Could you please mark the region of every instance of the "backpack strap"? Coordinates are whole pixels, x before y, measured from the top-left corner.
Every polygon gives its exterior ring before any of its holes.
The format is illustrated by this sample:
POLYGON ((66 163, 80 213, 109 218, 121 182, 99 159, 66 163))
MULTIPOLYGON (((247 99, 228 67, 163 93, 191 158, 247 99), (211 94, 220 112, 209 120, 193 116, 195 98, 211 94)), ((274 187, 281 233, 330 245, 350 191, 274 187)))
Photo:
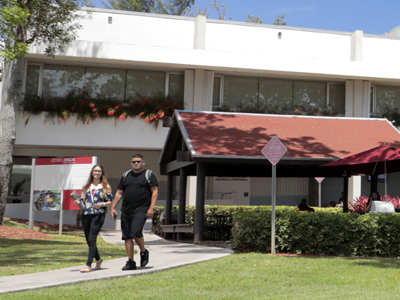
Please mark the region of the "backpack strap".
MULTIPOLYGON (((145 175, 146 181, 149 187, 150 187, 151 180, 151 176, 153 172, 151 170, 147 169, 146 170, 145 175)), ((123 179, 123 184, 125 184, 125 180, 129 173, 133 171, 131 170, 129 170, 125 172, 122 177, 123 179)))
POLYGON ((133 171, 131 170, 129 170, 125 172, 122 177, 123 179, 123 184, 125 185, 126 178, 129 173, 133 171))
POLYGON ((145 175, 146 180, 150 188, 151 179, 151 176, 153 172, 151 170, 147 169, 145 175))

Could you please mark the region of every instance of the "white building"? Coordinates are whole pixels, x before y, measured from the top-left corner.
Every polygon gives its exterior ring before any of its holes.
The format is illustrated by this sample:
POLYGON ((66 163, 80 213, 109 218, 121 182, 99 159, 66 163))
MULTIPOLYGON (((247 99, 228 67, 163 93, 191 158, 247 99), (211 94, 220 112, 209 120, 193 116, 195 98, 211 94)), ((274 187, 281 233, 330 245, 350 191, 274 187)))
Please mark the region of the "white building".
MULTIPOLYGON (((155 91, 184 101, 184 110, 209 111, 223 109, 233 111, 255 109, 259 112, 278 113, 328 113, 335 116, 358 117, 383 116, 387 110, 393 113, 400 107, 400 30, 396 28, 383 36, 366 34, 362 31, 344 32, 216 20, 209 20, 201 16, 193 18, 98 9, 83 11, 82 28, 77 39, 69 45, 63 53, 51 58, 44 55, 44 45, 34 45, 26 58, 26 78, 24 85, 27 96, 36 95, 44 99, 55 97, 64 98, 70 91, 86 92, 93 98, 99 97, 129 100, 139 94, 149 96, 155 91)), ((45 122, 45 113, 30 116, 20 113, 17 123, 17 137, 14 153, 14 169, 11 186, 11 192, 17 183, 30 174, 25 175, 33 157, 66 156, 97 156, 99 163, 103 165, 114 191, 122 173, 130 167, 130 157, 136 153, 143 153, 147 167, 158 173, 158 161, 168 130, 160 125, 157 130, 139 118, 129 118, 125 120, 97 119, 86 125, 72 117, 67 121, 45 122)), ((268 191, 258 188, 257 179, 241 181, 239 194, 229 181, 210 177, 208 196, 212 204, 262 204, 261 198, 268 197, 268 191), (248 192, 248 200, 234 197, 248 192)), ((317 183, 313 178, 281 179, 290 181, 290 188, 282 190, 289 204, 297 205, 301 198, 308 198, 310 204, 317 205, 317 183)), ((322 185, 323 206, 340 197, 342 180, 325 179, 322 185)), ((369 193, 368 178, 354 177, 349 184, 353 186, 352 198, 369 193)), ((166 194, 166 177, 159 176, 161 206, 166 194)), ((29 192, 29 184, 24 184, 17 194, 29 192)), ((388 191, 391 196, 400 194, 400 187, 388 191)), ((188 204, 194 204, 193 191, 188 194, 188 204)), ((5 99, 6 88, 1 86, 0 82, 1 98, 5 99)), ((398 176, 394 174, 390 179, 395 180, 398 176)), ((192 179, 188 184, 195 186, 192 179)), ((17 199, 25 199, 18 194, 17 199)))

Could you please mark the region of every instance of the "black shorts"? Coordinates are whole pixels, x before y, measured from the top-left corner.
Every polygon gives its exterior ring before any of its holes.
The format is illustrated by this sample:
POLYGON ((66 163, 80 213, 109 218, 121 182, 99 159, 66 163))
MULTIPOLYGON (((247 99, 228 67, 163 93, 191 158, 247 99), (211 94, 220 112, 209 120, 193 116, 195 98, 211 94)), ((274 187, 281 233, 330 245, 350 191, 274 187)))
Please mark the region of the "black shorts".
POLYGON ((139 210, 129 214, 121 213, 121 222, 122 240, 137 238, 139 238, 143 237, 143 228, 147 219, 147 210, 145 213, 143 210, 139 210))

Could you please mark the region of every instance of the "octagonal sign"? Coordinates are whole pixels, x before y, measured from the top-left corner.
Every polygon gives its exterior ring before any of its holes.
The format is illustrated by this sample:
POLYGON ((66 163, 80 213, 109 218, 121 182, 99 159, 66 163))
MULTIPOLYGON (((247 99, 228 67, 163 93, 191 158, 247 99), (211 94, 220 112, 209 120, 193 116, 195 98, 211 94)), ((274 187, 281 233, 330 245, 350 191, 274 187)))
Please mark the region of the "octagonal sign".
POLYGON ((287 151, 287 149, 279 139, 278 137, 274 136, 266 145, 261 151, 264 156, 270 161, 272 165, 276 165, 285 154, 287 151))

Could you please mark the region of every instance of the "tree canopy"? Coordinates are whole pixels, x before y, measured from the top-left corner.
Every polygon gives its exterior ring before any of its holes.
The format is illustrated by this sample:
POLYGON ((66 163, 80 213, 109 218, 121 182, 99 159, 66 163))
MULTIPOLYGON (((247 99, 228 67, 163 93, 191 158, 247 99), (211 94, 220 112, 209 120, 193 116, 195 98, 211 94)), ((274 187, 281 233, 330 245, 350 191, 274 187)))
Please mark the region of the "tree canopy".
POLYGON ((58 51, 62 51, 64 46, 74 39, 77 31, 81 27, 76 21, 80 16, 74 12, 79 11, 80 6, 86 4, 90 4, 92 1, 56 0, 0 0, 0 37, 2 41, 0 45, 0 54, 7 60, 13 60, 19 57, 23 57, 28 51, 29 45, 35 42, 40 43, 44 43, 47 45, 45 53, 53 56, 58 51))
POLYGON ((0 57, 5 60, 5 72, 8 81, 3 83, 3 91, 7 91, 5 99, 0 98, 0 122, 1 126, 0 135, 0 225, 2 224, 7 200, 11 170, 13 162, 13 153, 16 136, 15 124, 16 110, 23 97, 22 83, 24 75, 25 57, 29 50, 29 46, 34 43, 42 43, 46 45, 45 51, 46 55, 54 56, 56 52, 61 51, 76 37, 77 31, 80 27, 78 20, 81 16, 77 12, 81 5, 90 5, 92 1, 58 0, 0 0, 0 57))

